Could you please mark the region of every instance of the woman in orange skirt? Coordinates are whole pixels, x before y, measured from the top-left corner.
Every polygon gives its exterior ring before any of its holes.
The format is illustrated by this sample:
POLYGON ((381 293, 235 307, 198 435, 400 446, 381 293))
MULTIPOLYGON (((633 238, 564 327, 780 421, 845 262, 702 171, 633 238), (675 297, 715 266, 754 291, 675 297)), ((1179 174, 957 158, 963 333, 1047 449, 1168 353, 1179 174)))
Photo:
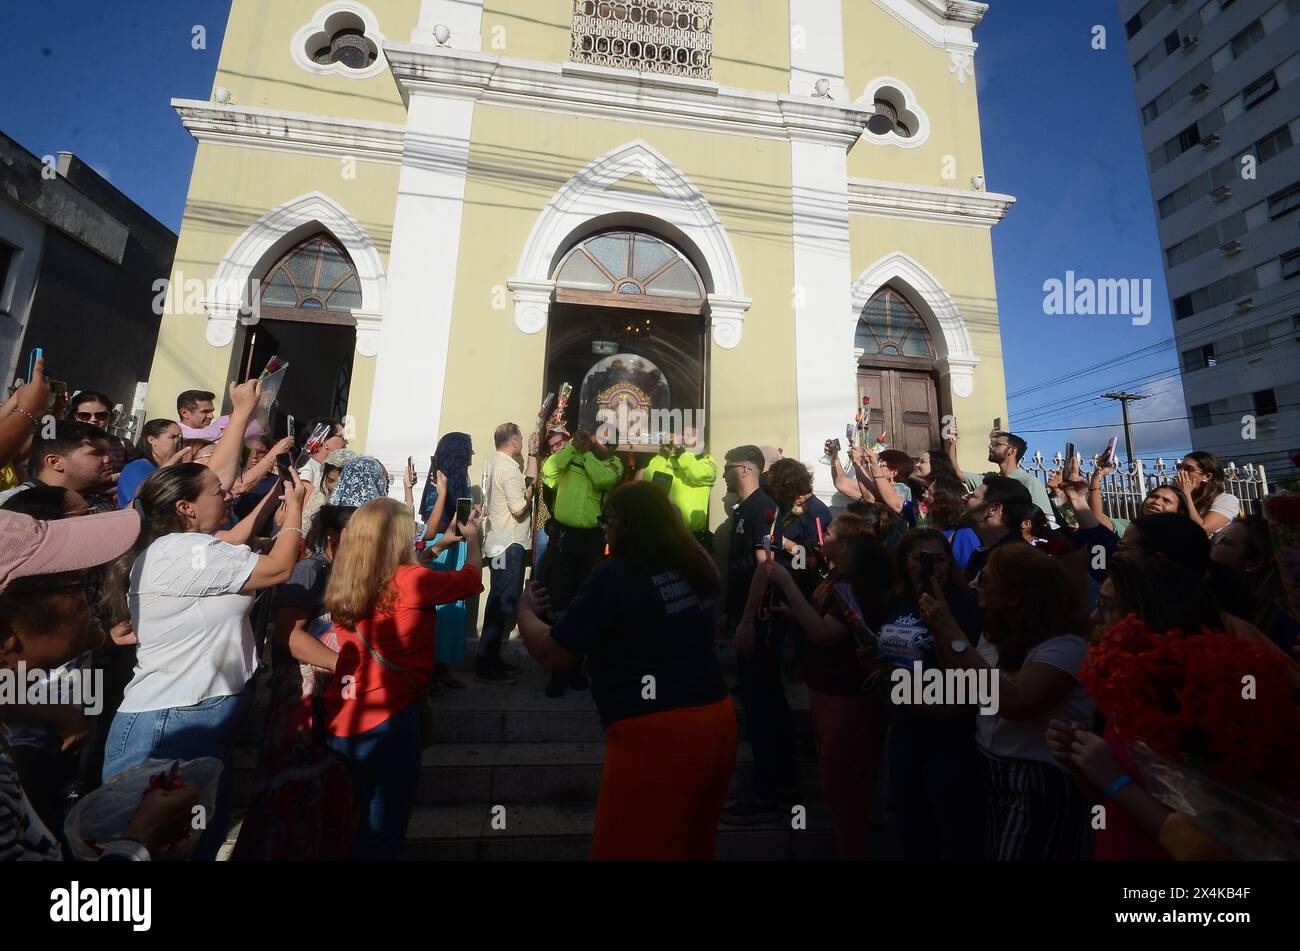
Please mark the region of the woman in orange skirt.
POLYGON ((737 729, 735 713, 715 650, 717 572, 708 553, 694 540, 664 490, 653 483, 635 481, 610 494, 602 520, 609 551, 553 626, 542 620, 550 607, 544 588, 530 587, 520 603, 519 626, 525 645, 535 660, 552 670, 570 669, 589 655, 593 697, 605 729, 606 755, 597 810, 593 857, 598 860, 713 860, 717 831, 736 761, 737 729))

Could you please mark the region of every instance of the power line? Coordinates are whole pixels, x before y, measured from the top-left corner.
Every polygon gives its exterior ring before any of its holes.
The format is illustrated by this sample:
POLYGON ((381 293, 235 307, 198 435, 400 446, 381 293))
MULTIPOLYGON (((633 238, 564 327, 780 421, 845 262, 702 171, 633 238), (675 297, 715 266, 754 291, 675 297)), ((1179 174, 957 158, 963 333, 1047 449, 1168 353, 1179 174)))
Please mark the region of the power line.
MULTIPOLYGON (((1029 429, 1017 430, 1017 434, 1036 434, 1058 432, 1064 432, 1085 431, 1101 429, 1114 429, 1117 424, 1100 424, 1085 426, 1065 426, 1048 429, 1029 429)), ((1190 421, 1196 418, 1191 416, 1183 416, 1152 420, 1133 420, 1132 425, 1140 425, 1186 421, 1190 421)), ((1278 405, 1278 410, 1300 407, 1300 402, 1278 405)), ((1222 416, 1229 415, 1236 416, 1235 412, 1212 414, 1210 416, 1218 415, 1222 416)))
MULTIPOLYGON (((1020 419, 1031 422, 1064 413, 1087 411, 1096 400, 1087 400, 1088 393, 1076 393, 1038 406, 1020 419), (1079 400, 1086 400, 1079 406, 1074 405, 1079 400)), ((1188 371, 1181 366, 1155 371, 1157 376, 1147 375, 1118 384, 1119 388, 1156 384, 1164 380, 1185 376, 1188 371)), ((1216 365, 1238 357, 1250 355, 1248 348, 1253 345, 1243 343, 1239 346, 1216 354, 1216 365)), ((1274 320, 1277 313, 1260 314, 1250 323, 1241 327, 1239 333, 1274 320)), ((1265 346, 1261 353, 1266 352, 1269 348, 1265 346)))
MULTIPOLYGON (((1224 326, 1239 318, 1237 314, 1228 314, 1202 327, 1183 335, 1181 340, 1175 335, 1131 353, 1126 353, 1086 368, 1074 370, 1060 376, 1009 394, 1009 401, 1070 381, 1080 375, 1125 364, 1170 348, 1201 346, 1217 337, 1219 328, 1224 326)), ((1260 312, 1253 315, 1248 322, 1234 328, 1233 332, 1242 332, 1278 316, 1279 310, 1289 310, 1293 307, 1286 302, 1300 296, 1300 290, 1295 290, 1268 302, 1260 312)))

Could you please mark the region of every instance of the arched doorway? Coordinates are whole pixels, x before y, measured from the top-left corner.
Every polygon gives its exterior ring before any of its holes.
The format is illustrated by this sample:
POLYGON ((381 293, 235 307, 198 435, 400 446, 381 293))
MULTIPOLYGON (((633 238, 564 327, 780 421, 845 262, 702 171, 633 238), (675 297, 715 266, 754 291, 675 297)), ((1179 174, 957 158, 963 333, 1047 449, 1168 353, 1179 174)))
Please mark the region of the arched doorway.
POLYGON ((856 335, 859 403, 864 398, 870 398, 870 431, 877 439, 883 432, 890 447, 904 451, 915 458, 938 444, 940 407, 935 366, 936 352, 932 338, 920 313, 899 291, 887 285, 874 294, 860 314, 856 335))
POLYGON ((241 380, 258 375, 273 355, 291 364, 277 401, 280 413, 302 419, 327 415, 339 418, 346 416, 356 342, 357 322, 352 312, 362 306, 362 289, 355 266, 342 246, 324 231, 298 242, 268 269, 260 284, 260 320, 245 329, 239 368, 241 380))
POLYGON ((622 230, 602 232, 581 241, 563 256, 554 272, 555 295, 548 327, 545 387, 551 393, 566 381, 576 387, 567 422, 591 433, 601 422, 620 420, 620 451, 631 468, 641 466, 670 432, 680 441, 684 429, 695 428, 705 440, 709 346, 706 286, 689 258, 675 246, 648 232, 622 230))

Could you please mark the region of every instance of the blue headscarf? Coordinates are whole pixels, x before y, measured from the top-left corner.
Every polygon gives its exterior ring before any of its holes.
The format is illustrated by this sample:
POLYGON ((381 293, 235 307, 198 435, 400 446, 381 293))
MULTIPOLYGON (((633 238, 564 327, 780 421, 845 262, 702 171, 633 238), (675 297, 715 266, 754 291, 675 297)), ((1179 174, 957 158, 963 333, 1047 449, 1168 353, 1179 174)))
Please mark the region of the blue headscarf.
POLYGON ((375 499, 387 497, 389 488, 389 480, 384 468, 377 458, 366 456, 360 456, 348 462, 343 466, 329 503, 334 506, 359 507, 375 499))
POLYGON ((440 524, 435 527, 438 533, 445 531, 455 515, 456 500, 470 497, 469 470, 473 454, 471 437, 464 433, 450 433, 443 436, 439 442, 434 457, 434 468, 430 473, 421 501, 421 518, 427 521, 437 502, 436 474, 441 471, 447 478, 447 499, 440 524))

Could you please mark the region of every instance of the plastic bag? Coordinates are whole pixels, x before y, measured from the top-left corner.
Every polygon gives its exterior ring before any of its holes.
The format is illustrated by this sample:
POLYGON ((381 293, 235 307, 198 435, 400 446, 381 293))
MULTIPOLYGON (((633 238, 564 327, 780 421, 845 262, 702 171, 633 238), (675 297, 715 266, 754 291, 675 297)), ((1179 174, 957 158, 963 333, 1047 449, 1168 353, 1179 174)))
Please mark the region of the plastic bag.
POLYGON ((1300 858, 1300 811, 1295 803, 1278 793, 1262 787, 1247 789, 1230 787, 1193 768, 1160 755, 1141 742, 1130 744, 1130 751, 1141 772, 1149 794, 1166 806, 1191 818, 1200 830, 1246 860, 1294 861, 1300 858))
MULTIPOLYGON (((94 845, 107 843, 121 836, 139 808, 153 777, 170 772, 177 760, 151 759, 118 775, 89 795, 79 800, 69 814, 63 830, 75 860, 96 861, 100 854, 94 845)), ((185 784, 197 786, 199 793, 199 804, 208 818, 214 815, 219 781, 223 768, 221 760, 209 757, 179 763, 179 775, 185 784)), ((188 860, 199 842, 204 830, 192 830, 187 838, 168 850, 164 858, 171 860, 188 860)))
POLYGON ((285 380, 289 364, 284 362, 275 372, 263 377, 259 402, 250 420, 250 428, 257 427, 261 433, 270 434, 273 429, 271 419, 280 390, 285 380))

